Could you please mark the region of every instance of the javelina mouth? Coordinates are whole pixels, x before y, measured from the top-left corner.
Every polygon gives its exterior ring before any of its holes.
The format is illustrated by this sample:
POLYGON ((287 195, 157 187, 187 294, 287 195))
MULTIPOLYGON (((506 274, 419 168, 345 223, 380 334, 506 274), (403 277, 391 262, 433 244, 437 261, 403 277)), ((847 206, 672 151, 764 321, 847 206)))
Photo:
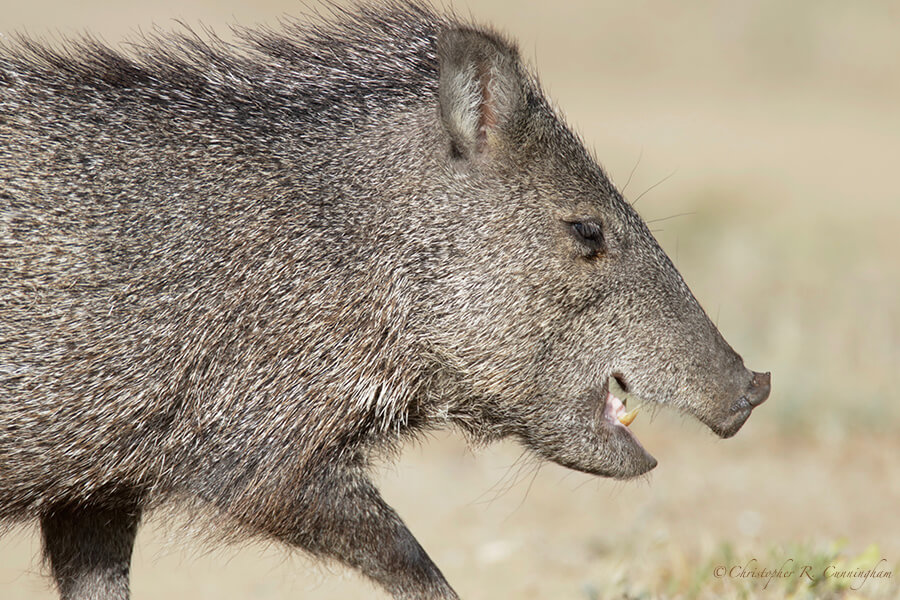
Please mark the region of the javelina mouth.
POLYGON ((602 415, 607 422, 617 427, 622 427, 630 431, 629 427, 636 417, 637 413, 639 412, 640 406, 634 408, 630 411, 628 411, 623 400, 617 397, 607 385, 605 403, 602 415))
MULTIPOLYGON (((767 399, 771 386, 771 377, 769 373, 758 373, 750 371, 748 386, 740 397, 724 410, 710 412, 694 410, 689 406, 684 410, 702 422, 719 437, 726 438, 734 436, 748 420, 753 410, 767 399)), ((608 377, 602 391, 605 398, 602 414, 602 420, 604 425, 621 435, 625 434, 630 442, 643 448, 630 427, 640 407, 645 401, 639 398, 634 398, 634 392, 630 389, 621 373, 616 372, 608 377), (640 403, 629 411, 626 406, 627 401, 619 398, 616 393, 621 393, 625 399, 630 395, 640 403)))
POLYGON ((604 397, 604 404, 600 416, 601 427, 605 427, 614 435, 635 446, 639 451, 639 455, 646 456, 646 464, 637 472, 627 475, 632 476, 644 473, 654 468, 657 462, 642 445, 630 427, 639 411, 640 405, 629 411, 626 407, 626 403, 615 394, 610 384, 614 378, 619 384, 619 388, 625 389, 618 377, 613 376, 608 378, 601 393, 604 397))

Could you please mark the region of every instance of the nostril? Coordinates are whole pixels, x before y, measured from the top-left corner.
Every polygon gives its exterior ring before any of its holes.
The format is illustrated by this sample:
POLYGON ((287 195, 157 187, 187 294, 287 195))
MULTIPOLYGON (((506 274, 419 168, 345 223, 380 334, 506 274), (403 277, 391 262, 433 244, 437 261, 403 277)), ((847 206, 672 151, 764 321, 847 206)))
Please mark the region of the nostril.
POLYGON ((747 395, 747 398, 751 405, 755 407, 764 402, 769 396, 771 388, 771 372, 762 373, 753 372, 750 389, 747 395))

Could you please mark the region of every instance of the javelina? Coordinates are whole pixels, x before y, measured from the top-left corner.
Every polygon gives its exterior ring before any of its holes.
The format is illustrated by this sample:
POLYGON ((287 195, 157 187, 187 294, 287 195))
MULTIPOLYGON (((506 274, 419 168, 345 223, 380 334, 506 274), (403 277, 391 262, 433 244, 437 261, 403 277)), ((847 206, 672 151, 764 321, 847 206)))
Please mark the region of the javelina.
POLYGON ((437 568, 366 476, 369 461, 420 432, 451 425, 480 442, 512 436, 539 456, 587 473, 628 479, 657 465, 623 423, 624 405, 608 391, 610 378, 644 399, 691 413, 723 437, 732 436, 769 393, 769 375, 749 371, 712 324, 648 229, 549 104, 512 44, 496 34, 415 4, 391 4, 276 30, 240 30, 238 47, 185 35, 145 40, 124 54, 93 41, 71 42, 58 51, 24 38, 0 52, 0 515, 5 522, 40 519, 46 558, 64 598, 126 598, 132 542, 142 513, 165 504, 208 507, 242 534, 265 536, 356 568, 398 598, 456 598, 437 568))

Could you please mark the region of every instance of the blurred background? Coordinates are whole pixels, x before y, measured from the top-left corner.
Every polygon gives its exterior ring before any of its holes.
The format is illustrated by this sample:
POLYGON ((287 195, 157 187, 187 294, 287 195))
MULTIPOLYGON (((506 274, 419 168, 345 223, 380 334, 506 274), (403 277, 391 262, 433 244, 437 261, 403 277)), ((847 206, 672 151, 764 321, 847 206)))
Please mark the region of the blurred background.
MULTIPOLYGON (((399 461, 379 471, 381 488, 464 599, 719 598, 723 597, 896 598, 900 592, 900 188, 895 181, 900 164, 900 7, 897 2, 778 1, 658 2, 461 0, 448 2, 459 13, 493 24, 514 38, 550 94, 620 188, 636 205, 705 308, 752 369, 773 371, 774 392, 735 439, 721 441, 698 423, 667 412, 639 416, 633 428, 660 465, 647 479, 624 483, 592 478, 528 459, 514 443, 470 450, 458 436, 445 433, 407 449, 399 461), (716 576, 717 566, 754 565, 758 568, 797 570, 811 564, 817 580, 794 577, 777 580, 716 576), (821 578, 827 567, 892 570, 890 579, 821 578)), ((383 598, 380 592, 339 566, 322 567, 278 547, 251 546, 209 549, 152 520, 139 536, 133 564, 133 598, 383 598)), ((23 32, 51 40, 90 31, 113 45, 155 26, 167 29, 205 24, 227 38, 229 24, 275 24, 281 15, 303 15, 317 4, 272 0, 99 1, 0 0, 0 35, 23 32)), ((37 530, 23 527, 0 538, 0 598, 21 600, 56 597, 40 570, 37 530)))

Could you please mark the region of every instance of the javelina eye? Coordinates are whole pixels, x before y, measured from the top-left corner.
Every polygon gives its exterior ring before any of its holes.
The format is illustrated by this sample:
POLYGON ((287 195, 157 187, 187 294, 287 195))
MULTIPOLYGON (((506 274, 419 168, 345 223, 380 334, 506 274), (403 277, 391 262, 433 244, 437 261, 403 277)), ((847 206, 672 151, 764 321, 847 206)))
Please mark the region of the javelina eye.
POLYGON ((605 244, 602 226, 598 221, 592 220, 569 222, 571 230, 577 239, 589 249, 591 256, 595 256, 605 251, 605 244))

